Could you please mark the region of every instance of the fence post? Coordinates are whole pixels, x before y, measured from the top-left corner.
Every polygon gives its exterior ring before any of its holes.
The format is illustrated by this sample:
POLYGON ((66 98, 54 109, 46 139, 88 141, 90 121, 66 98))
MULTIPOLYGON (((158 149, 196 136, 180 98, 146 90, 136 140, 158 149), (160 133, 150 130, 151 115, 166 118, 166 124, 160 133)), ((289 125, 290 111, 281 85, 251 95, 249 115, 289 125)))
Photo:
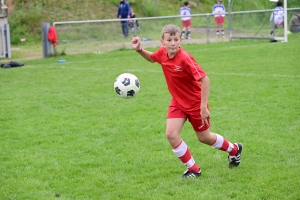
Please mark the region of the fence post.
POLYGON ((231 11, 232 13, 231 0, 228 0, 229 15, 229 34, 230 40, 228 41, 232 41, 232 15, 231 11))
POLYGON ((51 45, 49 41, 48 40, 48 34, 50 26, 50 23, 43 23, 42 26, 42 40, 43 52, 43 56, 44 58, 49 56, 51 53, 51 45))
POLYGON ((207 13, 206 18, 207 32, 207 42, 209 43, 210 28, 210 15, 208 14, 207 13))
POLYGON ((11 58, 11 48, 10 33, 10 28, 9 24, 5 24, 5 28, 6 34, 5 32, 6 36, 6 43, 7 57, 10 58, 11 58))

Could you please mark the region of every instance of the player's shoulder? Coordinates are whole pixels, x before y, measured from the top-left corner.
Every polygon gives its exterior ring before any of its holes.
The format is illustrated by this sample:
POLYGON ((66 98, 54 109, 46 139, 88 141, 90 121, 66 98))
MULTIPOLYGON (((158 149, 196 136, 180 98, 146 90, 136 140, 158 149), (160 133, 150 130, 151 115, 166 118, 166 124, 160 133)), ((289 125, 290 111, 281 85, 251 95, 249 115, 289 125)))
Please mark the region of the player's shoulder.
POLYGON ((182 58, 183 61, 188 61, 190 59, 194 59, 194 58, 188 51, 181 48, 180 48, 178 52, 178 56, 181 58, 182 58))
POLYGON ((167 51, 165 46, 161 46, 154 52, 159 54, 162 53, 166 53, 167 51))

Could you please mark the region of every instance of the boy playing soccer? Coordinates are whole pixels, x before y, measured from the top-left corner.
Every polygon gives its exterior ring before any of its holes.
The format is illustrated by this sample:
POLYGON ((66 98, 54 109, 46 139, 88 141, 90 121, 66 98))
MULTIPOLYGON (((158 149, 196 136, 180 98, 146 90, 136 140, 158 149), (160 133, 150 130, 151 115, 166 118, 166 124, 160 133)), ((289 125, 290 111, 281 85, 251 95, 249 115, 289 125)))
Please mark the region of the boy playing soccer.
POLYGON ((167 84, 169 91, 172 96, 169 107, 167 117, 166 136, 175 154, 187 168, 182 177, 183 178, 192 178, 201 176, 201 170, 194 160, 190 151, 186 143, 180 138, 180 132, 187 119, 191 123, 199 141, 220 150, 228 152, 229 168, 236 167, 239 165, 241 160, 242 144, 238 143, 233 144, 220 135, 215 133, 210 132, 210 115, 208 107, 209 86, 210 84, 209 78, 191 55, 180 47, 182 40, 180 36, 181 31, 179 27, 174 25, 166 25, 162 30, 162 37, 161 42, 162 46, 156 51, 152 52, 145 50, 141 47, 141 39, 137 37, 132 38, 132 46, 140 55, 150 62, 156 62, 161 65, 167 84))

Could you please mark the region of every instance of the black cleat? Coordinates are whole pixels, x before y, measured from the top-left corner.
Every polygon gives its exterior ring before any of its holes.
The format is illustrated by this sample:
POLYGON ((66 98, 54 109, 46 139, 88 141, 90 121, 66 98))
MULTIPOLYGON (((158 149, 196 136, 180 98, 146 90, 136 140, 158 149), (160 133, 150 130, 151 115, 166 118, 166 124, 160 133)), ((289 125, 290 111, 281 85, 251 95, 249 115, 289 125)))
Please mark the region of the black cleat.
POLYGON ((241 159, 241 155, 243 147, 244 146, 240 143, 234 143, 234 146, 235 144, 238 148, 238 153, 237 151, 236 155, 232 156, 228 156, 229 164, 229 168, 237 167, 240 163, 241 159))
POLYGON ((182 177, 183 178, 196 178, 200 176, 201 176, 201 170, 198 172, 192 171, 186 170, 188 171, 185 171, 182 177))

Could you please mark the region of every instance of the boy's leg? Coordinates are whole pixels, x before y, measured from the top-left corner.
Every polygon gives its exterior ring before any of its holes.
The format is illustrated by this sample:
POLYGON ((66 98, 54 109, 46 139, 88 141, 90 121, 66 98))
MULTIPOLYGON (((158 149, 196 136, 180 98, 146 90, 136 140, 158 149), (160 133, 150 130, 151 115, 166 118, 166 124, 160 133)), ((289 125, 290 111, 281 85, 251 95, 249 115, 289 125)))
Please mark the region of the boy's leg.
POLYGON ((181 38, 184 39, 185 33, 185 28, 184 26, 181 34, 181 38))
POLYGON ((126 23, 122 21, 121 23, 122 29, 122 30, 124 37, 127 37, 126 30, 127 23, 126 25, 126 23))
POLYGON ((128 23, 129 22, 125 21, 125 37, 128 37, 128 23))
POLYGON ((225 151, 229 153, 229 158, 228 156, 229 162, 229 167, 231 168, 239 165, 241 157, 242 148, 242 144, 237 143, 233 144, 226 139, 222 136, 218 134, 214 133, 211 133, 208 128, 207 130, 200 132, 196 132, 197 136, 199 141, 203 143, 211 146, 216 149, 223 151, 225 151))
POLYGON ((187 27, 187 32, 186 39, 191 39, 191 34, 190 27, 191 26, 187 27))
POLYGON ((223 38, 225 33, 224 30, 224 23, 222 23, 221 26, 221 32, 223 38))
POLYGON ((216 34, 218 38, 220 34, 220 24, 218 22, 217 27, 217 29, 216 34))
POLYGON ((195 162, 188 147, 185 142, 181 139, 180 134, 180 132, 186 120, 186 118, 167 118, 167 123, 166 136, 172 148, 172 150, 175 154, 187 168, 187 171, 184 173, 183 178, 190 178, 197 177, 201 175, 201 171, 200 169, 195 162))
POLYGON ((129 28, 131 28, 132 33, 134 31, 134 27, 133 22, 129 22, 128 24, 129 28))

